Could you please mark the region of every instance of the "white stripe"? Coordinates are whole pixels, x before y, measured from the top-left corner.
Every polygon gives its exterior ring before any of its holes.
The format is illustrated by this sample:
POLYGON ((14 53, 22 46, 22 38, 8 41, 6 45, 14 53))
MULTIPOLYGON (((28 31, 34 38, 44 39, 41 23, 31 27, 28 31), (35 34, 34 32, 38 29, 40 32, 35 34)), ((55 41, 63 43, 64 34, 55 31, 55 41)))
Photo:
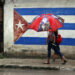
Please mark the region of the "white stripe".
POLYGON ((48 32, 47 31, 41 32, 37 32, 31 29, 27 30, 22 36, 23 37, 47 37, 48 32))
MULTIPOLYGON (((42 32, 44 31, 40 32, 37 32, 31 29, 31 31, 29 28, 29 30, 25 32, 22 36, 23 37, 47 37, 48 36, 48 32, 46 31, 42 32)), ((75 38, 75 30, 59 30, 59 35, 60 33, 62 37, 65 38, 75 38)))
POLYGON ((75 15, 64 15, 66 16, 62 15, 58 15, 63 18, 65 23, 75 23, 75 15))
MULTIPOLYGON (((67 15, 63 16, 65 15, 57 15, 59 16, 63 18, 64 18, 65 23, 75 23, 75 15, 70 15, 72 16, 67 15)), ((28 23, 31 23, 32 21, 37 15, 23 15, 23 17, 26 21, 27 20, 28 23)))
POLYGON ((63 38, 75 38, 75 30, 59 30, 59 32, 63 38))

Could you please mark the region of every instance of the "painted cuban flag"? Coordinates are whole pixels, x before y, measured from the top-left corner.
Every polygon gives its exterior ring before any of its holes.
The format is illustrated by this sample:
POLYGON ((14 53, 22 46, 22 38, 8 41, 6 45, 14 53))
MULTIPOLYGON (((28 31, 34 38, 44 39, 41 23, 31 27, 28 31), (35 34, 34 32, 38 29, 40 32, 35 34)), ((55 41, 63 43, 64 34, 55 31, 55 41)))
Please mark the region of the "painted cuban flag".
POLYGON ((65 22, 63 27, 59 29, 59 33, 61 34, 63 38, 63 43, 62 41, 61 45, 65 45, 69 46, 67 45, 74 46, 75 46, 75 8, 14 8, 14 13, 15 11, 14 16, 15 14, 14 19, 14 29, 15 27, 17 28, 13 30, 15 31, 13 32, 17 34, 14 35, 15 38, 14 41, 15 39, 14 44, 30 45, 46 45, 46 39, 48 34, 47 33, 49 32, 37 32, 31 29, 28 29, 28 25, 32 23, 33 19, 38 15, 44 14, 47 13, 52 13, 61 17, 64 18, 65 22), (18 16, 15 21, 15 18, 17 14, 22 18, 18 21, 16 20, 19 18, 18 16), (16 31, 19 29, 19 31, 17 32, 16 31), (16 21, 16 25, 15 23, 16 21))
POLYGON ((19 13, 14 10, 14 42, 15 42, 27 31, 28 27, 28 23, 22 16, 18 14, 19 13))

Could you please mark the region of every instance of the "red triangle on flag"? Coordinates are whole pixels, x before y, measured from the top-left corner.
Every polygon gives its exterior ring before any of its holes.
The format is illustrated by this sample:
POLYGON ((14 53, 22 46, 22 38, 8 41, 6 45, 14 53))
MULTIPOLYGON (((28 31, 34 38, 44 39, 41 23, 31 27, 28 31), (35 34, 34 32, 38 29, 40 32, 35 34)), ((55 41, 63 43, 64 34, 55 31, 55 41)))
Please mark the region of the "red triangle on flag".
POLYGON ((14 43, 16 41, 27 31, 28 27, 29 26, 27 21, 20 15, 18 13, 15 9, 14 11, 14 43))

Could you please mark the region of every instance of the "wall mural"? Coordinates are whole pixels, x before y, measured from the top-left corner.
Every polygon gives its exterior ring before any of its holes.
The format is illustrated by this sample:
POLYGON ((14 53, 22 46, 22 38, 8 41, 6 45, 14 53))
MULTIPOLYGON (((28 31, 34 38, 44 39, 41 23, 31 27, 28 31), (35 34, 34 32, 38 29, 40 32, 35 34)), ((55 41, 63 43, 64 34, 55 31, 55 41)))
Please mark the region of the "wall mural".
POLYGON ((14 42, 15 42, 26 32, 28 28, 28 24, 26 20, 20 15, 18 13, 15 9, 14 11, 14 42))
POLYGON ((64 21, 64 25, 63 27, 59 29, 59 33, 61 34, 63 38, 63 43, 62 41, 61 45, 66 45, 75 46, 75 20, 74 22, 75 14, 75 8, 14 8, 14 44, 30 45, 46 45, 46 40, 47 36, 45 34, 38 32, 28 29, 29 24, 31 24, 33 19, 38 15, 44 14, 47 13, 52 13, 56 15, 60 15, 59 16, 64 18, 65 22, 64 21))

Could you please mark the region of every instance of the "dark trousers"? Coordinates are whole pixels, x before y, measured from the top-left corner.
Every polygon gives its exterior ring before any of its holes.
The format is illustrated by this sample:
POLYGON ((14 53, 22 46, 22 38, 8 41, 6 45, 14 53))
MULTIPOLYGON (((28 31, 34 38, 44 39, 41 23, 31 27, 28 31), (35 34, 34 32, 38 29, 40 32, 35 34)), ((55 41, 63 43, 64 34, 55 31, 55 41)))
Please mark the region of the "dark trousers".
POLYGON ((58 44, 53 45, 51 41, 49 41, 48 44, 48 58, 52 57, 51 56, 51 50, 52 48, 57 55, 58 53, 61 59, 63 55, 60 51, 60 48, 58 44))

